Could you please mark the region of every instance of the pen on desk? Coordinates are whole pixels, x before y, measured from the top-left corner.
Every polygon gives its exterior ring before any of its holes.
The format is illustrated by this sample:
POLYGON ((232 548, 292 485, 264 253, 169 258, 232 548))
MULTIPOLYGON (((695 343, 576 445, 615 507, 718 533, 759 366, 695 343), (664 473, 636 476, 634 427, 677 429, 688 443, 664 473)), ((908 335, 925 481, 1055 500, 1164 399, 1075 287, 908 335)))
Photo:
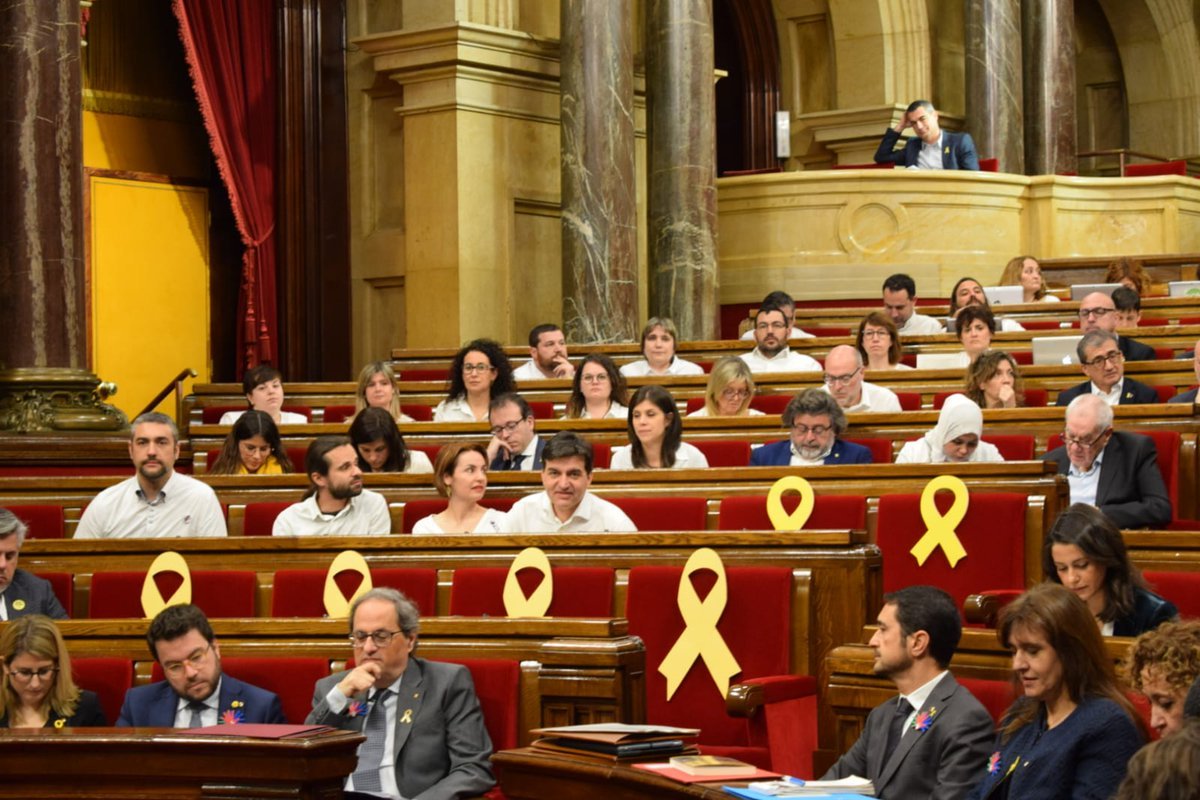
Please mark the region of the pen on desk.
POLYGON ((787 775, 783 775, 782 779, 790 783, 803 786, 806 782, 802 779, 787 775))

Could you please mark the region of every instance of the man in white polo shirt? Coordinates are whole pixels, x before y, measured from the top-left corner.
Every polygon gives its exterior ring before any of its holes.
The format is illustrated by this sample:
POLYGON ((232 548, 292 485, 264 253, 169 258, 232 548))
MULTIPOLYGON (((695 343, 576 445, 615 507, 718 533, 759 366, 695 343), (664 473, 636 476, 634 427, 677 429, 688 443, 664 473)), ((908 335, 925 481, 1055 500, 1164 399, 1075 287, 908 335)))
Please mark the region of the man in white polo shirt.
POLYGON ((833 396, 845 413, 898 413, 902 411, 898 397, 893 391, 864 381, 864 366, 861 354, 856 348, 848 345, 839 345, 830 350, 825 361, 824 390, 833 396))
POLYGON ((274 536, 303 535, 388 535, 392 529, 386 500, 382 495, 363 488, 362 471, 358 464, 357 454, 351 440, 344 436, 330 435, 318 437, 306 451, 305 468, 310 480, 310 487, 303 500, 286 508, 275 520, 272 531, 274 536))
POLYGON ((740 356, 753 373, 815 371, 821 371, 821 364, 809 356, 790 351, 787 336, 790 329, 790 321, 784 310, 776 305, 765 305, 756 313, 754 334, 757 345, 754 350, 740 356))
POLYGON ((514 370, 513 377, 519 384, 523 382, 550 379, 570 379, 574 378, 575 366, 569 361, 564 332, 554 323, 542 323, 530 330, 529 343, 531 360, 514 370))
POLYGON ((173 466, 179 455, 178 429, 171 418, 159 413, 146 413, 136 418, 132 424, 129 454, 137 472, 134 476, 101 492, 85 509, 74 537, 78 539, 123 538, 211 537, 227 535, 225 520, 219 501, 211 488, 202 482, 174 471, 173 466))
POLYGON ((542 482, 546 490, 523 498, 513 505, 505 520, 505 533, 616 532, 635 532, 637 528, 627 515, 617 506, 587 491, 592 479, 593 465, 593 451, 590 444, 573 432, 564 431, 555 435, 543 448, 542 482))

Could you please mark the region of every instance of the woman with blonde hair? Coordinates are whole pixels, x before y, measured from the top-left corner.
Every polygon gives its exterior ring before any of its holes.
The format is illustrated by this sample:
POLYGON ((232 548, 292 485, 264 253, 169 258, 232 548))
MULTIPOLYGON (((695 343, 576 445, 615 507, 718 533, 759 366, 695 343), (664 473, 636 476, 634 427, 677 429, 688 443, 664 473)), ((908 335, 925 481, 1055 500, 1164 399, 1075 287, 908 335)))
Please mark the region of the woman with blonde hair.
POLYGON ((427 516, 416 522, 412 530, 413 534, 484 533, 501 533, 506 513, 480 505, 487 488, 488 457, 486 449, 480 443, 453 443, 439 450, 434 466, 434 486, 438 493, 449 500, 446 511, 427 516))
POLYGON ((1007 264, 999 280, 999 286, 1021 286, 1024 293, 1022 301, 1026 303, 1043 302, 1059 302, 1060 298, 1048 293, 1039 262, 1033 256, 1023 255, 1011 259, 1007 264))
POLYGON ((27 615, 8 622, 0 638, 0 664, 4 670, 0 689, 0 727, 14 728, 69 727, 103 727, 108 724, 96 694, 76 686, 73 680, 69 654, 62 636, 52 619, 42 615, 27 615))
POLYGON ((1011 355, 1002 351, 988 351, 980 355, 967 369, 964 395, 984 409, 1020 407, 1024 405, 1023 386, 1018 366, 1011 355))
POLYGON ((396 422, 415 422, 412 418, 402 412, 397 385, 398 377, 388 362, 376 361, 365 365, 359 373, 355 401, 355 413, 357 414, 365 408, 376 407, 385 409, 396 422))
POLYGON ((759 411, 749 407, 756 390, 751 370, 740 357, 725 357, 717 361, 709 377, 705 393, 705 406, 688 415, 692 417, 717 416, 756 416, 763 414, 759 411))
POLYGON ((911 369, 908 365, 901 363, 902 352, 900 335, 894 322, 884 313, 876 311, 866 315, 859 323, 856 341, 856 346, 863 359, 865 367, 868 371, 911 369))

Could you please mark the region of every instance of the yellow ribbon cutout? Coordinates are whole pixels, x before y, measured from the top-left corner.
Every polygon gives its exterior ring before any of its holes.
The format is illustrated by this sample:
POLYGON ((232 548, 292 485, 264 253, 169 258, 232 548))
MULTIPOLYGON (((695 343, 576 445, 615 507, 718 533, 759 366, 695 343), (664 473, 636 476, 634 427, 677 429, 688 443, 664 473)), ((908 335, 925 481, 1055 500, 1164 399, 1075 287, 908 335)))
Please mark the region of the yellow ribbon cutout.
POLYGON ((778 531, 800 531, 811 515, 815 502, 815 495, 809 482, 802 477, 793 475, 781 478, 773 484, 767 496, 767 512, 774 529, 778 531), (794 513, 788 514, 782 503, 783 494, 791 490, 797 491, 800 496, 800 502, 794 513))
POLYGON ((356 551, 348 550, 338 554, 330 565, 326 577, 323 593, 323 602, 327 617, 334 619, 343 619, 348 617, 351 604, 361 595, 373 588, 369 567, 363 556, 356 551), (361 576, 361 581, 350 598, 346 598, 335 580, 335 576, 344 571, 351 571, 361 576))
POLYGON ((507 615, 511 617, 544 617, 551 603, 553 594, 553 582, 550 564, 547 556, 540 548, 528 547, 521 551, 512 562, 505 583, 502 596, 507 615), (536 568, 542 575, 542 580, 529 597, 525 596, 517 577, 517 573, 524 568, 536 568))
POLYGON ((728 693, 730 680, 741 668, 718 631, 717 625, 727 603, 727 586, 724 568, 719 555, 711 548, 700 548, 691 555, 680 578, 677 597, 678 607, 686 627, 659 666, 657 670, 667 678, 667 700, 671 698, 698 657, 703 659, 723 698, 728 693), (702 569, 709 569, 716 573, 717 580, 706 598, 701 602, 689 578, 691 574, 702 569))
POLYGON ((927 529, 925 533, 910 551, 921 567, 935 549, 940 546, 952 568, 967 554, 955 531, 964 518, 969 508, 969 492, 964 482, 954 475, 941 475, 930 481, 923 490, 920 503, 920 512, 927 529), (948 489, 954 494, 954 503, 943 517, 936 507, 935 498, 938 490, 948 489))
POLYGON ((162 552, 152 563, 144 580, 141 595, 141 605, 146 618, 153 618, 166 607, 179 604, 189 604, 192 600, 192 585, 189 567, 185 559, 180 553, 173 551, 162 552), (164 599, 155 581, 155 576, 163 572, 172 572, 181 575, 182 583, 169 599, 164 599))

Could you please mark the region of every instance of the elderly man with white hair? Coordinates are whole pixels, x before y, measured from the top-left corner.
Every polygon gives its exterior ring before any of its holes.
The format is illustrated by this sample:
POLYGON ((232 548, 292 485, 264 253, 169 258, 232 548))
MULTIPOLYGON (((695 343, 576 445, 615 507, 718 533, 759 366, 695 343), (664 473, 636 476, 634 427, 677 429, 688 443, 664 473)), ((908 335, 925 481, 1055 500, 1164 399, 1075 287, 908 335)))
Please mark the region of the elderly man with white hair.
POLYGON ((847 345, 839 345, 830 350, 825 360, 824 371, 824 389, 833 396, 845 413, 871 412, 876 413, 902 412, 898 396, 889 389, 864 381, 864 365, 861 353, 854 347, 847 345))

